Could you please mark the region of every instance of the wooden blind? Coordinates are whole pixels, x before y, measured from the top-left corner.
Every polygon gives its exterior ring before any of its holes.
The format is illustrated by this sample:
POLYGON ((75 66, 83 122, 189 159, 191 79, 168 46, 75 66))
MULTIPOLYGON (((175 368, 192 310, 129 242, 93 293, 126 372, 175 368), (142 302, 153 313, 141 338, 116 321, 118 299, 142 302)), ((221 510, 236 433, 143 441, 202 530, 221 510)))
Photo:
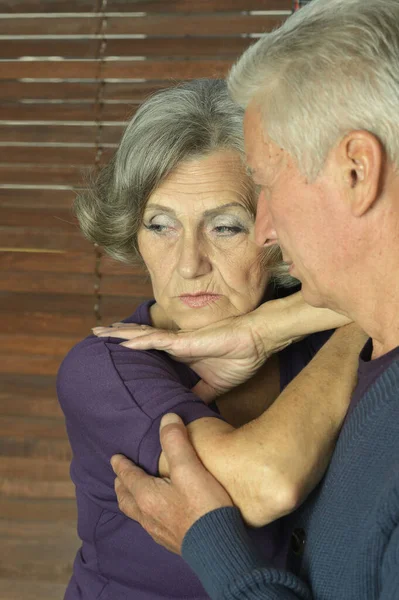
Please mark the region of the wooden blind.
MULTIPOLYGON (((223 77, 239 54, 263 32, 278 26, 294 8, 292 0, 67 0, 0 0, 0 422, 0 515, 10 520, 13 534, 3 548, 7 557, 2 569, 3 577, 11 577, 20 561, 15 553, 26 547, 26 530, 21 524, 26 517, 26 498, 30 498, 29 518, 40 524, 35 535, 44 542, 60 519, 74 527, 74 489, 67 479, 70 451, 55 393, 55 376, 63 355, 100 320, 106 325, 132 313, 136 305, 152 294, 147 278, 139 269, 122 266, 104 257, 83 239, 70 212, 72 199, 83 183, 84 173, 105 163, 116 149, 124 125, 149 93, 182 80, 200 77, 223 77)), ((60 556, 51 545, 44 565, 38 566, 36 553, 24 556, 23 567, 12 587, 0 580, 0 597, 15 598, 24 600, 23 579, 42 580, 42 587, 31 587, 32 597, 47 598, 43 581, 49 582, 49 598, 63 597, 56 586, 68 579, 72 554, 64 570, 55 567, 60 556)), ((63 547, 69 549, 72 529, 64 529, 63 547)))

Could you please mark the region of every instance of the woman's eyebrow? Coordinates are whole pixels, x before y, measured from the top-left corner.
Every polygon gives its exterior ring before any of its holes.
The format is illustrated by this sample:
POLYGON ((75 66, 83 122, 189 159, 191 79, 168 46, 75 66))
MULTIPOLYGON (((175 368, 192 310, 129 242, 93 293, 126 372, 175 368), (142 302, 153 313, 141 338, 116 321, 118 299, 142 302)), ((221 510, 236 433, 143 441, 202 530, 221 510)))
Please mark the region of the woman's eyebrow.
POLYGON ((146 205, 145 210, 150 209, 154 209, 161 210, 164 212, 166 212, 176 215, 176 214, 175 210, 169 207, 158 204, 152 203, 146 205))
POLYGON ((222 212, 226 209, 232 207, 238 207, 246 212, 247 212, 247 210, 243 204, 238 202, 231 202, 217 207, 214 209, 209 209, 211 210, 204 211, 203 215, 207 217, 222 212))

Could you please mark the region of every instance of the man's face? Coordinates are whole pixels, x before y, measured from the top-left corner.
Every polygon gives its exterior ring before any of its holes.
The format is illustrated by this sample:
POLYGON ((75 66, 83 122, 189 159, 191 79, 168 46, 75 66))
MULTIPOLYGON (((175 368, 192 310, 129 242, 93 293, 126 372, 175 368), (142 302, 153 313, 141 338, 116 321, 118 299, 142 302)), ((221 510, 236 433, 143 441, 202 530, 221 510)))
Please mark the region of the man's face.
POLYGON ((268 138, 264 131, 259 108, 253 104, 246 111, 244 126, 247 161, 255 181, 262 189, 258 200, 255 234, 258 245, 278 243, 282 250, 284 259, 290 266, 290 273, 301 281, 303 294, 306 301, 314 305, 340 309, 340 304, 336 295, 337 282, 343 274, 348 259, 346 253, 349 237, 346 227, 348 209, 342 196, 344 189, 339 183, 338 170, 332 158, 327 160, 324 168, 315 181, 308 183, 305 176, 301 174, 296 163, 292 157, 268 138))

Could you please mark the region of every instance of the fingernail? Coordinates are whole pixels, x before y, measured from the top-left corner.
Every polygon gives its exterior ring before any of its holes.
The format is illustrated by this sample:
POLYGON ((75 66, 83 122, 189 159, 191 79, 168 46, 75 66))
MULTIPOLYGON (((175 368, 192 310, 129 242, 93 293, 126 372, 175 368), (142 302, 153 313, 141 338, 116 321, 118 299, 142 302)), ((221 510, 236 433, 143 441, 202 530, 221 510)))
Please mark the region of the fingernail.
POLYGON ((114 471, 116 466, 116 465, 118 461, 122 458, 123 458, 123 455, 119 455, 117 454, 112 456, 110 462, 113 469, 114 471))
POLYGON ((160 424, 160 429, 161 429, 167 425, 172 424, 178 424, 182 423, 182 422, 181 418, 177 415, 173 413, 168 413, 162 417, 160 424))

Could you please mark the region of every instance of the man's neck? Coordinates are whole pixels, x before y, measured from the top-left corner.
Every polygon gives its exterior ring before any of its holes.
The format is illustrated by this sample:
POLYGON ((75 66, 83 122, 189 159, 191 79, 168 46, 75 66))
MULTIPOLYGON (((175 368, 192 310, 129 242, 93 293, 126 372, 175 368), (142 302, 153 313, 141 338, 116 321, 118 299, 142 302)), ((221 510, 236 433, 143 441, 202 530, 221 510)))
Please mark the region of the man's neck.
MULTIPOLYGON (((389 352, 399 346, 399 293, 394 294, 395 290, 387 290, 384 295, 381 289, 374 295, 370 294, 360 306, 352 312, 351 316, 356 323, 372 338, 373 344, 372 360, 378 358, 389 352)), ((396 282, 391 282, 394 287, 396 282)))

